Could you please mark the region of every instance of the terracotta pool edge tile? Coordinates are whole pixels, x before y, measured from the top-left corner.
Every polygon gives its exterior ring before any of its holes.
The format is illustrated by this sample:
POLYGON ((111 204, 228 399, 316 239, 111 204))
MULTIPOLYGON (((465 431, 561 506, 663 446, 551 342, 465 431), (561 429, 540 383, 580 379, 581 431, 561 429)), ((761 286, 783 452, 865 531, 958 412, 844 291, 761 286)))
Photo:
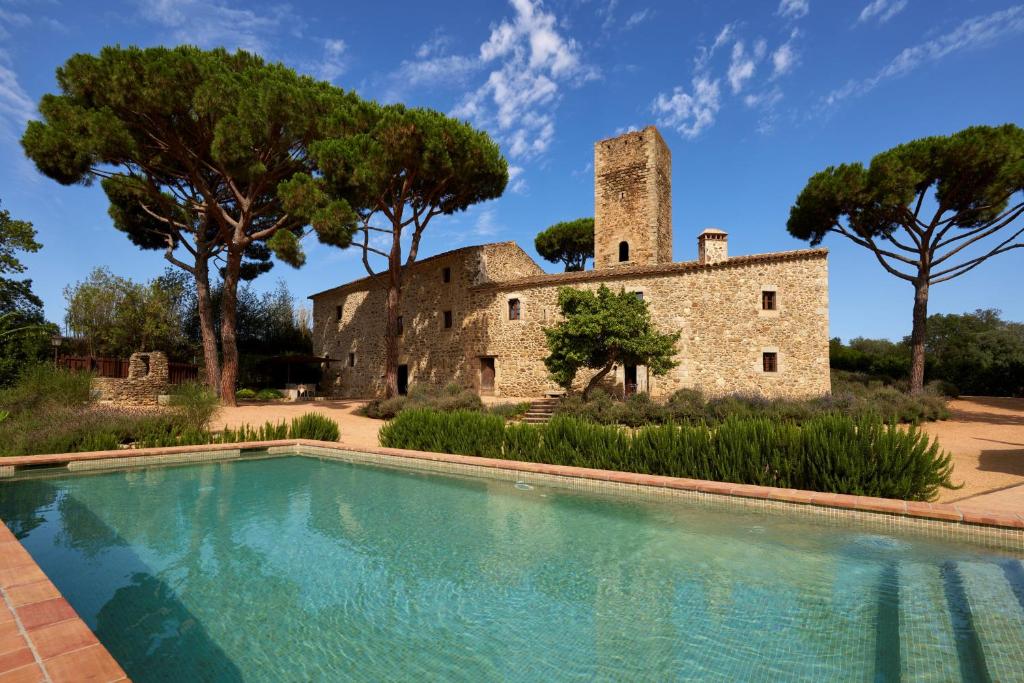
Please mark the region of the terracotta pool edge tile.
POLYGON ((4 672, 0 672, 0 683, 20 683, 28 681, 47 681, 46 676, 42 669, 36 661, 25 666, 4 672), (18 674, 18 676, 13 676, 13 674, 18 674))
MULTIPOLYGON (((41 680, 52 681, 59 680, 51 675, 48 662, 58 657, 69 655, 84 649, 101 648, 102 655, 93 653, 93 657, 108 658, 116 668, 116 674, 106 680, 129 680, 124 672, 92 631, 33 560, 31 565, 23 568, 32 581, 21 583, 16 582, 8 586, 0 585, 0 605, 12 615, 20 636, 25 640, 27 650, 31 655, 31 659, 15 667, 0 669, 0 679, 16 680, 9 675, 19 671, 29 677, 23 680, 32 680, 32 675, 38 670, 43 675, 41 680), (90 633, 95 642, 84 645, 79 641, 71 645, 69 649, 48 658, 42 657, 33 634, 62 624, 67 625, 72 623, 79 625, 79 635, 84 631, 90 633), (10 596, 10 589, 46 582, 50 588, 45 593, 58 596, 14 606, 10 596), (22 615, 36 615, 26 623, 22 615), (43 608, 33 606, 46 604, 43 608)), ((5 524, 0 519, 0 543, 12 539, 24 548, 5 524)))

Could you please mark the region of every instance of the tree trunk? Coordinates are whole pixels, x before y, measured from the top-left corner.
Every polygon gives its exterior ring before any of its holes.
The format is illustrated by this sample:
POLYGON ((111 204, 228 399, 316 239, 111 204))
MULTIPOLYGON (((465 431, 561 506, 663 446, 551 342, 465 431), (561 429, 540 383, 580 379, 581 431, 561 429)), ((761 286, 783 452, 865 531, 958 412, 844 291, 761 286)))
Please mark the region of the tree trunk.
POLYGON ((400 238, 397 233, 393 238, 388 267, 388 285, 386 307, 385 351, 385 398, 392 398, 398 395, 398 387, 397 374, 399 350, 399 328, 398 319, 400 314, 402 274, 401 265, 401 249, 400 238))
POLYGON ((590 379, 583 392, 584 401, 588 399, 591 392, 608 373, 614 366, 614 362, 609 362, 590 379))
POLYGON ((929 285, 926 278, 920 278, 914 282, 915 294, 913 312, 913 322, 911 340, 912 361, 911 365, 910 390, 912 394, 920 394, 924 388, 925 354, 925 345, 927 318, 927 309, 929 285))
POLYGON ((220 394, 220 384, 221 376, 212 303, 210 293, 208 266, 207 262, 197 262, 194 276, 196 284, 197 302, 203 351, 206 380, 207 386, 216 394, 220 394))
POLYGON ((236 406, 235 392, 239 366, 236 332, 237 291, 243 250, 233 248, 228 251, 223 282, 221 332, 221 342, 223 361, 221 369, 220 395, 222 404, 226 406, 236 406))

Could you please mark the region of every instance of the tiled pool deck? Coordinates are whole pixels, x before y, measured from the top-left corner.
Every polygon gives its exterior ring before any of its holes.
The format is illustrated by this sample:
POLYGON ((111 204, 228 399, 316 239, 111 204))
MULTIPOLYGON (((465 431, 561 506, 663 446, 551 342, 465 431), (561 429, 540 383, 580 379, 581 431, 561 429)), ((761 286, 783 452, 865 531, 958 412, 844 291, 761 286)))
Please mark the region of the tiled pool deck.
MULTIPOLYGON (((715 504, 812 514, 839 523, 863 523, 985 543, 1024 551, 1024 516, 962 508, 954 504, 936 504, 667 477, 524 462, 384 448, 351 448, 341 443, 298 440, 260 442, 0 458, 0 479, 24 472, 53 468, 69 471, 227 460, 266 450, 273 454, 291 453, 476 476, 539 482, 581 490, 624 492, 646 496, 678 496, 715 504)), ((125 674, 5 525, 0 524, 0 683, 28 681, 125 681, 125 674)))

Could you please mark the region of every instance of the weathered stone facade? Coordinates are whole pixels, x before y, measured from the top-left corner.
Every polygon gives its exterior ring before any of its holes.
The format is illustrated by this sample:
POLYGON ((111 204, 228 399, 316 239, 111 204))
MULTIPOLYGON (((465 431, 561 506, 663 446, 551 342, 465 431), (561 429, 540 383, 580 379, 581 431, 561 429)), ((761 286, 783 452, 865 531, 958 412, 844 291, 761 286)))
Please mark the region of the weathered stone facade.
POLYGON ((166 394, 169 386, 169 368, 166 353, 153 351, 144 353, 133 353, 129 360, 128 378, 94 377, 91 381, 92 392, 97 400, 119 405, 138 406, 154 406, 158 404, 159 396, 166 394))
MULTIPOLYGON (((700 235, 697 261, 671 263, 670 198, 667 193, 670 159, 658 132, 652 128, 596 144, 595 243, 599 259, 593 271, 547 274, 513 242, 463 248, 420 261, 405 270, 402 303, 403 330, 399 363, 405 366, 409 384, 459 385, 499 396, 533 397, 560 390, 549 378, 542 359, 548 354, 543 328, 558 322, 557 291, 560 286, 595 289, 602 285, 642 294, 659 330, 680 333, 676 368, 663 377, 648 376, 645 368, 616 368, 611 384, 664 397, 681 388, 697 388, 710 395, 737 393, 793 397, 815 396, 829 393, 827 250, 815 249, 729 258, 725 232, 713 229, 700 235), (618 264, 619 242, 630 240, 630 262, 618 264), (768 309, 764 293, 772 293, 768 309)), ((383 391, 385 281, 377 275, 314 295, 314 352, 333 359, 325 371, 323 391, 348 398, 378 395, 383 391)), ((591 373, 580 373, 581 387, 591 373)))
POLYGON ((641 131, 633 132, 596 143, 594 160, 595 180, 595 269, 672 262, 671 153, 655 127, 651 126, 641 131), (623 243, 627 246, 624 254, 621 250, 623 243))

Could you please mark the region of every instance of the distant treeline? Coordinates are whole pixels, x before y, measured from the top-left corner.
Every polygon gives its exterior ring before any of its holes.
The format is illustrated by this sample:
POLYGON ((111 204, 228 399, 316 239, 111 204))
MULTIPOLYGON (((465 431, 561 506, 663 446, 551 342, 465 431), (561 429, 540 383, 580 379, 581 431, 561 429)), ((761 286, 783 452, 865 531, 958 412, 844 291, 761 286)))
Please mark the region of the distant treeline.
MULTIPOLYGON (((972 313, 960 314, 936 314, 928 317, 926 343, 926 381, 942 383, 944 391, 951 394, 1000 396, 1024 396, 1024 324, 1002 320, 998 310, 980 309, 972 313)), ((830 362, 833 369, 859 372, 899 381, 909 378, 911 358, 909 336, 898 343, 883 339, 854 338, 844 345, 838 337, 830 340, 830 362)))

